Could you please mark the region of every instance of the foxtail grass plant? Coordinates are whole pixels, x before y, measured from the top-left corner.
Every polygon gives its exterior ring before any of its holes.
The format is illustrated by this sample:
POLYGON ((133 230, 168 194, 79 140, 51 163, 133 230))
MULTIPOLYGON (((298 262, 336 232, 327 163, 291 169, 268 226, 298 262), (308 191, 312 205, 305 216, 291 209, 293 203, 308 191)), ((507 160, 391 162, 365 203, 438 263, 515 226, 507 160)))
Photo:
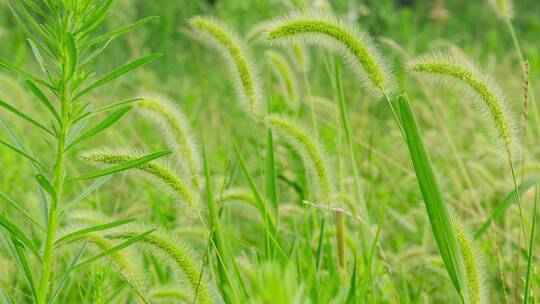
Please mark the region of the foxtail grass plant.
POLYGON ((192 133, 188 119, 181 109, 170 100, 162 96, 155 95, 146 97, 137 103, 137 111, 143 116, 157 123, 161 129, 166 139, 168 145, 175 155, 176 163, 185 174, 195 189, 199 188, 199 185, 202 173, 202 167, 200 157, 200 153, 192 133))
POLYGON ((355 73, 360 79, 361 84, 374 96, 384 96, 391 97, 395 90, 395 84, 388 67, 374 46, 372 38, 367 34, 360 31, 357 27, 327 13, 315 12, 306 12, 302 13, 292 13, 279 18, 269 25, 265 37, 270 44, 282 45, 287 44, 303 44, 307 43, 321 45, 342 55, 355 73))
POLYGON ((190 19, 190 25, 200 36, 204 42, 216 48, 219 52, 226 60, 228 64, 235 82, 235 87, 240 100, 242 103, 241 108, 256 121, 260 120, 264 116, 265 108, 263 104, 263 96, 262 89, 260 85, 260 73, 247 52, 243 42, 238 37, 230 28, 213 17, 198 16, 190 19))
MULTIPOLYGON (((94 109, 87 100, 89 94, 131 71, 160 57, 160 54, 145 56, 117 68, 103 75, 94 76, 93 64, 98 57, 103 54, 111 40, 156 19, 156 17, 147 18, 130 25, 102 34, 98 31, 113 1, 96 1, 76 0, 74 1, 44 1, 38 5, 31 1, 13 1, 8 3, 20 27, 26 36, 33 54, 40 69, 40 73, 33 73, 0 57, 0 68, 19 76, 24 79, 37 104, 49 117, 48 123, 43 124, 7 101, 0 101, 0 108, 13 114, 41 132, 54 151, 48 155, 40 155, 41 161, 30 154, 14 130, 11 137, 16 141, 7 145, 14 147, 13 151, 31 162, 34 169, 35 180, 38 185, 43 219, 39 236, 41 251, 36 257, 40 262, 25 265, 19 269, 26 279, 32 300, 39 304, 45 304, 53 300, 53 273, 69 276, 68 270, 62 271, 57 264, 54 242, 57 234, 58 227, 62 220, 59 208, 63 208, 69 199, 64 192, 65 183, 97 178, 132 168, 133 161, 111 171, 96 171, 81 178, 73 177, 69 169, 67 155, 77 150, 74 149, 110 127, 132 108, 124 103, 112 104, 104 108, 94 109), (99 122, 95 122, 92 118, 99 113, 107 115, 99 122), (31 273, 39 274, 39 282, 35 282, 31 273)), ((0 224, 21 246, 16 259, 22 258, 27 261, 26 250, 32 251, 33 243, 26 242, 29 238, 14 223, 4 220, 0 224)), ((144 159, 135 160, 140 164, 162 156, 167 153, 158 153, 144 159)), ((60 285, 55 294, 59 293, 64 285, 60 285)), ((91 261, 94 261, 109 254, 105 254, 91 261)))

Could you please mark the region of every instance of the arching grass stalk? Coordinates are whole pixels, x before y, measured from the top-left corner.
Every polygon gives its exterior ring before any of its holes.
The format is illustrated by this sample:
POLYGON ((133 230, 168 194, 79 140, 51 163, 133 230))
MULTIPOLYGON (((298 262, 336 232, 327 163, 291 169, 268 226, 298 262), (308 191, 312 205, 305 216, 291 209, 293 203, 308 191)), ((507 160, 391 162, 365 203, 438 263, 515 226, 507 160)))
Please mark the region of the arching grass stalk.
POLYGON ((482 72, 480 68, 473 64, 459 59, 448 53, 435 53, 417 57, 406 64, 409 71, 425 76, 439 82, 447 83, 468 94, 480 110, 490 135, 493 137, 496 145, 507 160, 511 171, 514 188, 516 192, 522 232, 526 242, 526 237, 523 217, 521 197, 518 190, 518 186, 514 163, 514 159, 518 153, 519 146, 515 128, 515 119, 509 110, 502 91, 495 83, 490 76, 482 72))

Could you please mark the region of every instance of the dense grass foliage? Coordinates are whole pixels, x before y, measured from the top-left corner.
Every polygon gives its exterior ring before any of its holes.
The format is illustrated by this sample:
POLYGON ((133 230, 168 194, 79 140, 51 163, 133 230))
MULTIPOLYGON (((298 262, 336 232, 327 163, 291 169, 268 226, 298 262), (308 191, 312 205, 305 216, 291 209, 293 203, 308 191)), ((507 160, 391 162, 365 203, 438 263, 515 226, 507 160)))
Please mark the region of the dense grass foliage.
POLYGON ((540 3, 532 0, 439 1, 349 0, 190 1, 94 0, 2 0, 0 12, 0 303, 535 303, 539 300, 538 205, 540 112, 538 108, 540 56, 540 3))

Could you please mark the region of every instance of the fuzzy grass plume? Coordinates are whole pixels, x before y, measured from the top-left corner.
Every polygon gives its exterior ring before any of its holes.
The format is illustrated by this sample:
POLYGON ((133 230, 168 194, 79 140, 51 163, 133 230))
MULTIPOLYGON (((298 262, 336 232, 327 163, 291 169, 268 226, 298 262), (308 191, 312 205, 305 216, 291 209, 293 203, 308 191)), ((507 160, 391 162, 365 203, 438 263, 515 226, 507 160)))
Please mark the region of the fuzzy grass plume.
POLYGON ((454 223, 454 229, 456 233, 457 239, 465 270, 465 277, 464 281, 466 286, 466 291, 465 296, 467 304, 480 304, 487 303, 487 296, 485 290, 484 278, 482 272, 482 266, 477 253, 478 250, 474 247, 472 240, 467 232, 458 225, 454 223))
MULTIPOLYGON (((183 242, 167 233, 160 231, 156 231, 148 235, 138 243, 143 245, 156 255, 161 257, 163 261, 175 270, 184 274, 191 287, 196 294, 196 303, 201 303, 206 304, 215 303, 212 299, 211 293, 207 285, 205 275, 201 276, 201 268, 193 257, 190 251, 183 242)), ((137 235, 144 231, 146 227, 141 228, 123 228, 113 234, 108 236, 114 239, 127 239, 137 235)))
POLYGON ((447 83, 469 94, 481 110, 485 121, 489 131, 494 138, 497 145, 510 159, 518 155, 517 150, 519 147, 515 129, 515 119, 508 110, 508 106, 500 88, 494 82, 489 75, 481 71, 479 67, 474 64, 458 58, 448 53, 441 52, 421 56, 414 59, 407 64, 408 70, 418 74, 446 84, 447 83))
MULTIPOLYGON (((190 187, 171 166, 161 162, 150 162, 136 168, 145 173, 152 181, 156 181, 162 185, 181 201, 187 203, 189 207, 198 212, 200 205, 200 201, 198 192, 190 187)), ((139 158, 144 154, 139 151, 134 150, 103 148, 91 150, 83 153, 81 157, 88 162, 101 166, 113 165, 139 158)))
POLYGON ((189 23, 194 30, 198 33, 204 42, 216 48, 219 52, 227 61, 229 65, 235 81, 235 86, 240 99, 243 103, 243 108, 247 114, 256 120, 260 119, 264 115, 263 96, 259 80, 260 74, 250 58, 243 43, 233 31, 227 26, 216 19, 211 17, 198 16, 190 19, 189 23))
POLYGON ((280 83, 285 96, 285 98, 288 102, 292 110, 297 111, 299 104, 298 80, 289 63, 285 57, 279 53, 274 51, 267 51, 265 55, 274 73, 278 79, 280 83))
POLYGON ((394 81, 389 70, 374 46, 372 38, 367 34, 360 31, 357 27, 327 13, 313 12, 300 13, 296 12, 280 18, 270 24, 266 32, 266 40, 273 44, 307 43, 321 45, 342 55, 353 70, 359 77, 363 86, 374 96, 391 96, 395 89, 394 81))
POLYGON ((191 181, 194 188, 198 188, 202 168, 199 151, 190 126, 189 121, 183 112, 171 100, 161 96, 156 95, 154 96, 149 96, 145 98, 137 104, 137 110, 143 116, 157 123, 161 129, 166 139, 168 145, 174 152, 179 166, 191 181))
POLYGON ((310 132, 305 129, 291 119, 280 115, 269 115, 266 119, 267 125, 286 139, 301 156, 305 168, 309 175, 315 197, 321 203, 330 203, 333 192, 335 187, 331 176, 328 163, 325 158, 323 146, 315 140, 316 137, 311 135, 310 132))

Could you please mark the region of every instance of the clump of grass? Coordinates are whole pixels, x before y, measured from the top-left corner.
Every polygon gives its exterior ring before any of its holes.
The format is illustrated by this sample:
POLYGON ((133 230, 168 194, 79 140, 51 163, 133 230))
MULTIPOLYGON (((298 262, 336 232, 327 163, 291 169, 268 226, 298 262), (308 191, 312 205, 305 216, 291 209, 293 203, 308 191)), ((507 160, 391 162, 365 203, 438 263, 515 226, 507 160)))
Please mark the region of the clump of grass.
MULTIPOLYGON (((200 201, 198 191, 192 189, 181 177, 172 166, 165 163, 156 163, 150 162, 137 167, 136 169, 143 172, 154 181, 162 185, 181 201, 185 203, 194 210, 198 211, 200 207, 200 201)), ((106 166, 115 165, 136 159, 143 154, 139 151, 135 150, 106 148, 97 148, 83 153, 81 156, 84 160, 100 166, 106 166)))
POLYGON ((301 157, 305 168, 308 173, 312 187, 312 190, 315 194, 315 198, 321 203, 329 204, 335 188, 333 180, 330 174, 329 165, 326 159, 324 150, 322 146, 309 131, 293 120, 287 117, 278 115, 268 115, 265 120, 268 126, 288 140, 301 157))
POLYGON ((266 32, 266 40, 272 44, 287 44, 294 43, 303 44, 308 43, 321 45, 342 55, 353 70, 359 77, 363 86, 374 96, 391 96, 395 90, 394 81, 389 69, 375 47, 372 38, 367 34, 360 31, 357 27, 327 13, 315 12, 296 13, 298 12, 281 17, 270 24, 266 32))
POLYGON ((279 53, 274 51, 266 51, 266 57, 274 73, 279 80, 283 91, 285 99, 287 100, 292 110, 298 110, 299 104, 298 80, 289 63, 285 57, 279 53))
POLYGON ((507 104, 501 89, 495 83, 488 74, 482 72, 480 68, 474 64, 458 58, 448 53, 438 52, 418 57, 408 62, 407 66, 409 71, 425 76, 436 81, 451 85, 469 94, 479 108, 490 133, 495 140, 498 148, 511 160, 518 155, 517 150, 519 149, 518 138, 516 135, 514 118, 509 111, 507 104))
MULTIPOLYGON (((207 304, 214 303, 211 293, 207 285, 205 276, 201 272, 201 268, 193 257, 187 246, 180 240, 163 231, 156 231, 142 239, 139 244, 144 246, 153 254, 159 257, 177 272, 183 273, 186 277, 191 287, 196 295, 193 300, 193 303, 202 303, 207 304)), ((123 228, 117 232, 108 236, 114 239, 128 239, 137 235, 146 230, 145 228, 123 228)))
POLYGON ((199 150, 194 138, 187 118, 183 112, 171 100, 159 95, 146 96, 142 101, 138 102, 136 107, 139 113, 157 123, 160 127, 167 141, 168 146, 172 149, 176 157, 176 162, 191 181, 193 187, 198 189, 202 171, 202 168, 199 150))
POLYGON ((243 43, 233 31, 226 25, 214 18, 202 16, 198 16, 190 19, 189 23, 194 30, 200 35, 204 42, 216 48, 219 52, 227 61, 230 67, 233 76, 235 80, 235 85, 237 93, 243 103, 242 108, 246 113, 256 120, 259 120, 264 115, 263 96, 259 78, 260 73, 250 58, 243 43))

